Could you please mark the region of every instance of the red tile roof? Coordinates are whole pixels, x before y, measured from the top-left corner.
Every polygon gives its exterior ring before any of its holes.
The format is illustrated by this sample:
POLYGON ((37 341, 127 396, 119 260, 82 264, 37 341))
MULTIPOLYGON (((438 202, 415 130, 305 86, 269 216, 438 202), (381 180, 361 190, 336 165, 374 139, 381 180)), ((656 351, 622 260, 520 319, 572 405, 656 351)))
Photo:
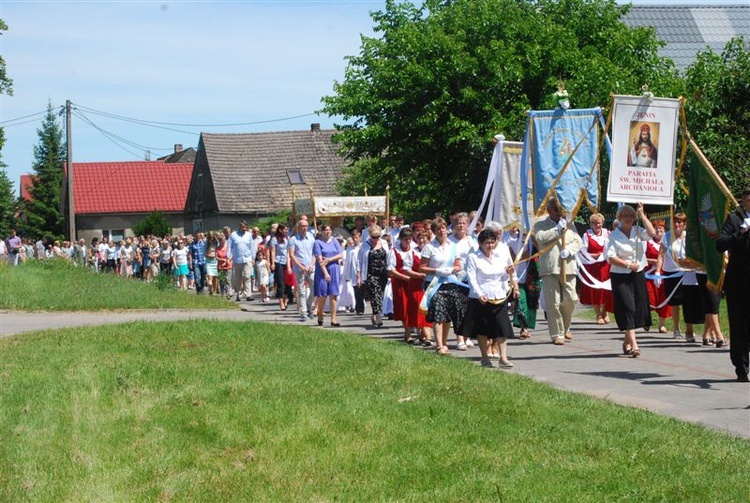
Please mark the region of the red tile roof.
POLYGON ((76 214, 126 213, 149 213, 153 211, 172 212, 184 212, 193 167, 193 163, 165 163, 161 161, 136 161, 134 162, 110 162, 74 163, 74 201, 76 214))
POLYGON ((30 188, 32 187, 33 183, 33 175, 25 174, 21 176, 20 180, 21 192, 21 196, 24 201, 31 201, 33 198, 30 192, 30 188))

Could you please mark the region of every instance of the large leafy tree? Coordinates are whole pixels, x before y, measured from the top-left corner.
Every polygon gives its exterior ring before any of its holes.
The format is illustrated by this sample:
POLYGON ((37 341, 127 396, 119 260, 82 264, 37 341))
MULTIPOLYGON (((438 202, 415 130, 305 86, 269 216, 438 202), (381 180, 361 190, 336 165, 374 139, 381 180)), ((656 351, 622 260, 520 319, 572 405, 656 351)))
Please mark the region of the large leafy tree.
POLYGON ((60 239, 64 238, 64 219, 60 209, 60 203, 63 174, 63 166, 66 148, 63 139, 62 130, 58 123, 51 104, 48 103, 47 111, 41 127, 37 131, 39 142, 34 148, 33 183, 29 190, 32 200, 25 203, 26 221, 24 225, 25 232, 29 235, 49 240, 60 239))
MULTIPOLYGON (((4 133, 2 128, 0 128, 0 237, 9 235, 9 230, 15 226, 16 203, 13 196, 12 183, 7 175, 5 163, 2 162, 2 151, 5 141, 4 133)), ((12 81, 7 77, 5 61, 0 54, 0 94, 12 95, 12 81)), ((0 35, 9 28, 0 18, 0 35)))
POLYGON ((735 194, 750 183, 750 41, 745 41, 741 38, 736 38, 727 43, 721 55, 708 50, 700 53, 695 61, 686 71, 687 104, 686 109, 688 129, 703 152, 735 194))
POLYGON ((491 136, 501 132, 509 139, 522 139, 527 109, 553 109, 558 81, 563 80, 576 108, 607 105, 610 92, 635 94, 645 82, 656 94, 673 95, 679 84, 673 65, 657 55, 659 44, 652 30, 628 27, 619 20, 624 9, 612 0, 426 0, 423 5, 387 0, 384 11, 372 13, 377 38, 363 37, 359 55, 349 57, 344 80, 334 84, 335 95, 324 97, 324 112, 345 117, 338 140, 354 165, 341 188, 355 193, 367 186, 370 193, 382 192, 389 183, 395 208, 419 217, 437 211, 475 208, 480 201, 491 150, 491 136))

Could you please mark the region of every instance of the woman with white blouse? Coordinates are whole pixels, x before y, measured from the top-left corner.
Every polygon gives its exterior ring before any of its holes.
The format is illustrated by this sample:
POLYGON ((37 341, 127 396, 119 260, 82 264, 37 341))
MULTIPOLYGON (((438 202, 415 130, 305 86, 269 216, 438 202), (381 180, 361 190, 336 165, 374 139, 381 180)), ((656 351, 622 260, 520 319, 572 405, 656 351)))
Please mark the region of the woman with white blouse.
MULTIPOLYGON (((427 302, 427 321, 434 323, 434 329, 438 353, 442 355, 450 354, 447 342, 450 329, 452 322, 456 332, 461 334, 466 311, 467 299, 464 287, 458 285, 456 274, 463 270, 458 244, 448 237, 447 225, 444 219, 437 217, 431 222, 431 230, 435 235, 435 239, 425 246, 420 259, 420 272, 426 275, 425 282, 425 291, 436 277, 439 285, 427 302)), ((458 350, 466 350, 466 346, 463 340, 459 340, 458 350)))
POLYGON ((644 213, 642 203, 638 203, 636 209, 628 205, 623 205, 617 212, 618 228, 611 233, 606 253, 607 259, 611 267, 610 272, 616 321, 619 330, 624 331, 623 353, 634 358, 641 355, 636 338, 636 329, 644 327, 648 330, 651 324, 650 306, 644 270, 647 266, 646 251, 646 244, 655 233, 654 227, 644 213), (644 227, 636 226, 636 218, 642 219, 644 227))
POLYGON ((508 299, 512 297, 517 300, 519 293, 513 258, 506 243, 498 242, 500 236, 495 230, 487 228, 481 231, 478 236, 479 250, 468 255, 466 262, 466 270, 470 287, 466 318, 464 322, 464 336, 478 338, 481 355, 481 366, 486 367, 493 367, 488 353, 489 340, 499 340, 500 367, 508 369, 514 366, 507 358, 507 338, 513 335, 513 331, 508 312, 508 299))

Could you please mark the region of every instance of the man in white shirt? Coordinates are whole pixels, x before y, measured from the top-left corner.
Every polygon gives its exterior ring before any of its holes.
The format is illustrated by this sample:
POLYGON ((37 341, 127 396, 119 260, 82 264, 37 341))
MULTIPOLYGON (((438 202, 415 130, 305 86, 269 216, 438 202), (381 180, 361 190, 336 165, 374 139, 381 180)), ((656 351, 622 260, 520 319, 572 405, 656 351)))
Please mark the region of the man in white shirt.
POLYGON ((297 284, 296 292, 298 309, 301 323, 305 321, 306 317, 312 319, 313 315, 312 310, 314 298, 313 294, 314 274, 315 263, 313 253, 314 236, 309 230, 308 220, 300 218, 297 224, 296 231, 289 241, 287 268, 287 273, 294 273, 297 284))
POLYGON ((251 286, 252 271, 256 249, 255 241, 251 233, 248 231, 248 224, 244 220, 239 223, 239 229, 231 233, 229 240, 228 255, 228 259, 231 259, 233 264, 232 275, 232 286, 236 295, 235 301, 239 301, 243 295, 247 301, 252 301, 251 286))

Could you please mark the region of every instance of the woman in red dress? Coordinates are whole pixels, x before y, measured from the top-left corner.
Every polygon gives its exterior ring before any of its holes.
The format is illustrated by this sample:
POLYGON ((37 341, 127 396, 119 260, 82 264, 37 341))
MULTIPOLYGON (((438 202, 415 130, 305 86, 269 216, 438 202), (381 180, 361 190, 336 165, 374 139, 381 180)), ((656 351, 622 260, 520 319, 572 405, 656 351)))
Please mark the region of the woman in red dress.
MULTIPOLYGON (((647 286, 651 310, 656 312, 659 319, 659 333, 667 333, 665 325, 666 318, 671 317, 671 307, 666 301, 666 291, 664 283, 660 280, 653 280, 647 279, 647 286)), ((655 234, 647 243, 646 256, 649 267, 646 272, 648 274, 661 273, 655 270, 664 235, 666 230, 666 225, 664 220, 657 220, 652 223, 655 229, 655 234)))
MULTIPOLYGON (((421 344, 426 347, 432 347, 430 328, 431 324, 426 321, 425 315, 418 309, 424 293, 423 286, 425 275, 419 271, 420 257, 421 250, 418 245, 411 240, 414 234, 410 228, 402 228, 398 236, 398 241, 392 249, 389 255, 388 268, 391 274, 393 291, 394 313, 394 320, 402 321, 404 329, 404 338, 407 343, 421 344), (412 338, 411 331, 414 327, 419 333, 419 339, 412 338)), ((426 234, 421 230, 417 235, 422 237, 422 241, 426 243, 426 234)))
POLYGON ((590 216, 590 227, 583 236, 583 246, 579 252, 579 258, 583 265, 580 298, 580 304, 593 306, 598 324, 605 324, 610 322, 607 312, 614 312, 613 299, 611 289, 609 285, 610 267, 603 253, 607 247, 609 239, 609 230, 604 228, 604 216, 597 213, 590 216))

